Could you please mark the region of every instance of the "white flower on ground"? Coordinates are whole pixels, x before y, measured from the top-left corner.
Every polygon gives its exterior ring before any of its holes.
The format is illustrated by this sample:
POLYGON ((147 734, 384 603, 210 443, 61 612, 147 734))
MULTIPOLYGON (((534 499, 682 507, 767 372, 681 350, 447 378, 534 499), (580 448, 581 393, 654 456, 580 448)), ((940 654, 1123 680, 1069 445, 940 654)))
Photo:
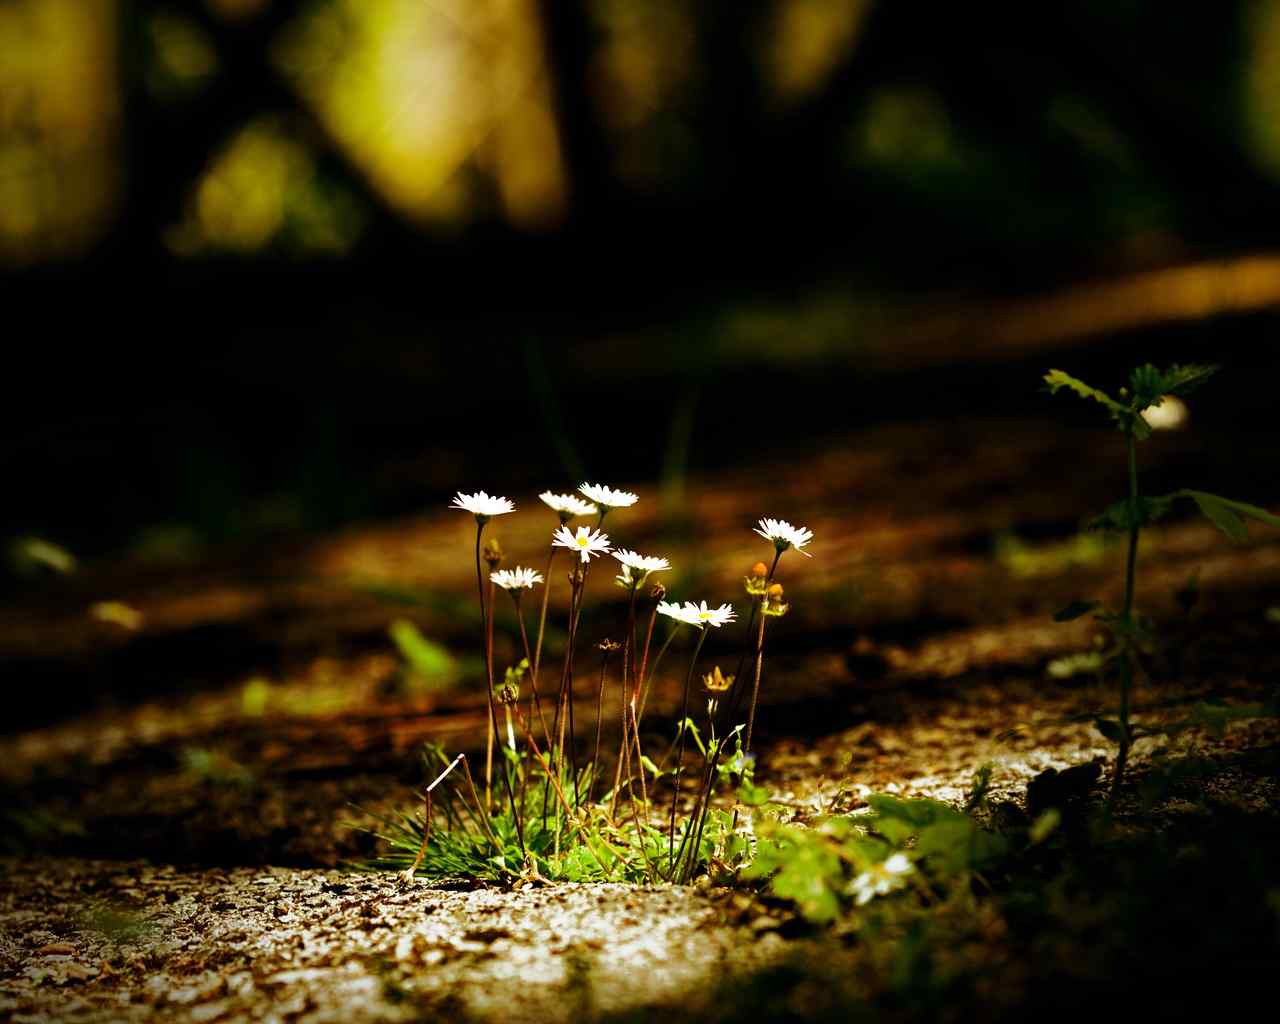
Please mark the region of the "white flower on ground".
POLYGON ((491 496, 482 491, 470 495, 459 492, 449 506, 470 512, 479 519, 486 519, 514 511, 514 505, 510 500, 504 497, 491 496))
POLYGON ((779 553, 792 548, 809 558, 811 554, 802 550, 813 538, 812 532, 806 528, 794 526, 786 521, 766 518, 760 520, 755 532, 774 544, 779 553))
POLYGON ((577 527, 576 532, 571 532, 567 526, 562 525, 553 533, 552 545, 564 547, 580 554, 582 562, 588 562, 592 556, 607 553, 610 549, 609 539, 607 535, 584 526, 577 527))
POLYGON ((710 608, 704 600, 699 606, 687 601, 682 606, 672 602, 660 602, 656 608, 659 613, 673 618, 680 622, 702 628, 709 625, 719 627, 735 619, 736 615, 730 604, 723 604, 717 608, 710 608))
POLYGON ((636 503, 638 496, 634 493, 618 490, 602 485, 596 485, 584 482, 577 490, 592 501, 608 508, 617 508, 628 507, 636 503))
POLYGON ((543 575, 530 568, 516 566, 514 569, 497 571, 490 574, 490 578, 493 583, 504 590, 512 590, 529 589, 543 582, 543 575))
POLYGON ((882 863, 874 866, 855 877, 850 884, 850 894, 854 896, 857 905, 864 905, 877 896, 883 896, 906 885, 906 876, 914 872, 914 867, 906 855, 900 852, 892 855, 882 863))
POLYGON ((572 517, 595 515, 599 511, 596 506, 571 494, 558 494, 547 491, 540 494, 539 498, 554 511, 560 514, 563 522, 572 517))

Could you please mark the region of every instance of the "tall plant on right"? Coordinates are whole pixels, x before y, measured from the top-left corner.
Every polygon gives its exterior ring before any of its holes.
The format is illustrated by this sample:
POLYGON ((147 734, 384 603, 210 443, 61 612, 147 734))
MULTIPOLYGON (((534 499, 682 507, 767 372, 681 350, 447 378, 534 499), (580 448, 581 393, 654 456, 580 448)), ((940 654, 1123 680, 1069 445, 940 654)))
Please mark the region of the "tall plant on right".
POLYGON ((1143 496, 1139 490, 1136 444, 1149 438, 1153 430, 1142 413, 1161 404, 1168 397, 1182 397, 1197 389, 1220 368, 1212 365, 1174 365, 1162 370, 1148 363, 1131 371, 1128 387, 1119 389, 1116 398, 1055 368, 1043 377, 1051 394, 1067 388, 1083 399, 1099 403, 1125 439, 1127 452, 1128 494, 1088 524, 1090 529, 1108 529, 1128 534, 1123 604, 1118 611, 1105 608, 1100 600, 1078 600, 1060 611, 1054 619, 1065 622, 1092 612, 1111 632, 1115 640, 1107 657, 1118 665, 1120 687, 1118 715, 1116 719, 1098 718, 1094 725, 1119 747, 1110 800, 1115 800, 1132 743, 1137 736, 1130 722, 1130 697, 1139 645, 1148 638, 1148 630, 1134 611, 1137 555, 1141 528, 1162 518, 1180 498, 1190 500, 1207 519, 1234 541, 1247 540, 1247 518, 1280 527, 1280 518, 1257 506, 1201 491, 1183 489, 1159 496, 1143 496))

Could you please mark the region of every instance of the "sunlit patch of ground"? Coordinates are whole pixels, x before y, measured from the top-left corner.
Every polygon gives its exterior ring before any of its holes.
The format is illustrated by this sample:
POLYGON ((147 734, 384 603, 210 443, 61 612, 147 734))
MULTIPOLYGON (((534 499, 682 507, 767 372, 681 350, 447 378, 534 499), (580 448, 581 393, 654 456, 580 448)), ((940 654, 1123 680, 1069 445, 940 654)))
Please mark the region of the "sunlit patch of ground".
POLYGON ((194 1022, 296 1016, 312 1021, 408 1021, 430 1014, 446 1019, 566 1021, 667 1003, 690 1009, 730 973, 756 969, 778 959, 785 944, 775 935, 764 941, 728 900, 678 888, 572 884, 510 892, 484 888, 450 890, 419 882, 403 887, 393 876, 271 869, 187 872, 138 862, 0 861, 0 1012, 10 1020, 113 1021, 164 1019, 194 1022))

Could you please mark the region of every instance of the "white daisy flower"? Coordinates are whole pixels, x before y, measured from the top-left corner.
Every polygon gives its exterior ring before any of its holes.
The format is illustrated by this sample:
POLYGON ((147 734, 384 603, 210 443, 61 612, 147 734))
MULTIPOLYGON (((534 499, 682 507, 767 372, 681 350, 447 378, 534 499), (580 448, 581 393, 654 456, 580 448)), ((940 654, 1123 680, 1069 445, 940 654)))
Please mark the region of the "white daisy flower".
POLYGON ((524 589, 529 589, 543 582, 543 575, 530 568, 516 566, 514 569, 496 571, 490 574, 491 581, 500 588, 510 591, 524 589))
POLYGON ((660 602, 657 607, 657 611, 684 623, 702 628, 708 625, 718 627, 736 619, 736 614, 730 604, 723 604, 717 608, 710 608, 704 600, 700 605, 685 601, 682 607, 670 602, 660 602))
POLYGON ((792 548, 809 558, 811 554, 802 550, 813 538, 812 532, 806 528, 794 526, 786 521, 766 518, 760 520, 755 532, 774 544, 779 553, 792 548))
POLYGON ((571 494, 557 494, 547 490, 539 495, 542 501, 561 516, 562 524, 572 517, 596 515, 599 511, 596 506, 571 494))
POLYGON ((470 495, 459 492, 449 506, 470 512, 482 521, 495 516, 509 513, 514 511, 514 505, 510 500, 504 497, 491 496, 482 491, 470 495))
POLYGON ((562 546, 579 553, 583 563, 588 562, 592 556, 610 552, 609 537, 597 530, 592 530, 585 526, 578 526, 575 532, 571 532, 567 526, 561 525, 553 535, 552 546, 562 546))
POLYGON ((655 556, 643 556, 633 551, 626 549, 620 549, 612 552, 612 556, 620 562, 625 567, 646 574, 670 569, 670 564, 667 559, 655 556))
POLYGON ((906 876, 914 871, 914 867, 906 855, 900 852, 892 855, 882 863, 874 866, 854 878, 850 884, 849 890, 858 905, 864 905, 877 896, 883 896, 906 885, 906 876))
POLYGON ((659 601, 656 609, 658 613, 672 618, 679 622, 691 625, 698 625, 697 616, 697 607, 690 604, 683 606, 678 602, 659 601), (693 609, 693 615, 690 614, 689 609, 693 609))
POLYGON ((585 482, 579 486, 578 491, 594 502, 607 508, 615 508, 628 507, 636 503, 638 496, 634 493, 616 490, 603 485, 596 485, 585 482))

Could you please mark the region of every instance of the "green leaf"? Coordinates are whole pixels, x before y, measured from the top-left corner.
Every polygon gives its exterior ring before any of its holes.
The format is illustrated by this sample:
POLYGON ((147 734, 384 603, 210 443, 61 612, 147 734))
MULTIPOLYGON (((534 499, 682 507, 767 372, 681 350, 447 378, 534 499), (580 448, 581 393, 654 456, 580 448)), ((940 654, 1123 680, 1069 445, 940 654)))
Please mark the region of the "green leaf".
POLYGON ((1261 507, 1205 492, 1193 490, 1183 490, 1167 497, 1188 497, 1195 502, 1202 514, 1231 539, 1238 542, 1247 540, 1248 534, 1244 519, 1252 519, 1274 527, 1280 527, 1280 517, 1261 507))
POLYGON ((1198 388, 1220 369, 1218 365, 1201 364, 1173 365, 1164 370, 1160 370, 1150 363, 1135 369, 1130 376, 1130 385, 1136 400, 1136 407, 1140 410, 1159 403, 1167 395, 1185 396, 1198 388))
POLYGON ((1053 617, 1055 622, 1065 622, 1077 619, 1101 607, 1101 602, 1097 600, 1075 600, 1057 612, 1053 617))
POLYGON ((437 684, 448 684, 457 673, 456 662, 447 649, 423 636, 416 626, 408 620, 401 619, 393 622, 388 630, 392 640, 411 667, 431 682, 437 684))
POLYGON ((1139 527, 1153 523, 1166 516, 1174 501, 1182 491, 1174 494, 1154 497, 1140 496, 1136 503, 1136 517, 1130 512, 1133 507, 1129 499, 1123 499, 1109 506, 1101 515, 1086 523, 1086 528, 1090 530, 1116 530, 1126 532, 1135 524, 1139 527))
POLYGON ((1057 828, 1061 821, 1061 812, 1056 808, 1048 808, 1034 822, 1029 832, 1029 838, 1031 845, 1037 845, 1049 837, 1057 828))
POLYGON ((745 782, 737 791, 737 798, 743 805, 754 807, 763 805, 769 801, 769 790, 764 787, 755 786, 745 782))
POLYGON ((1104 737, 1113 742, 1118 744, 1122 741, 1123 733, 1123 727, 1118 721, 1102 718, 1096 718, 1093 723, 1095 727, 1104 737))
POLYGON ((1083 398, 1100 403, 1114 416, 1128 415, 1129 409, 1105 393, 1060 370, 1052 369, 1043 377, 1050 393, 1056 394, 1060 389, 1067 388, 1083 398))

